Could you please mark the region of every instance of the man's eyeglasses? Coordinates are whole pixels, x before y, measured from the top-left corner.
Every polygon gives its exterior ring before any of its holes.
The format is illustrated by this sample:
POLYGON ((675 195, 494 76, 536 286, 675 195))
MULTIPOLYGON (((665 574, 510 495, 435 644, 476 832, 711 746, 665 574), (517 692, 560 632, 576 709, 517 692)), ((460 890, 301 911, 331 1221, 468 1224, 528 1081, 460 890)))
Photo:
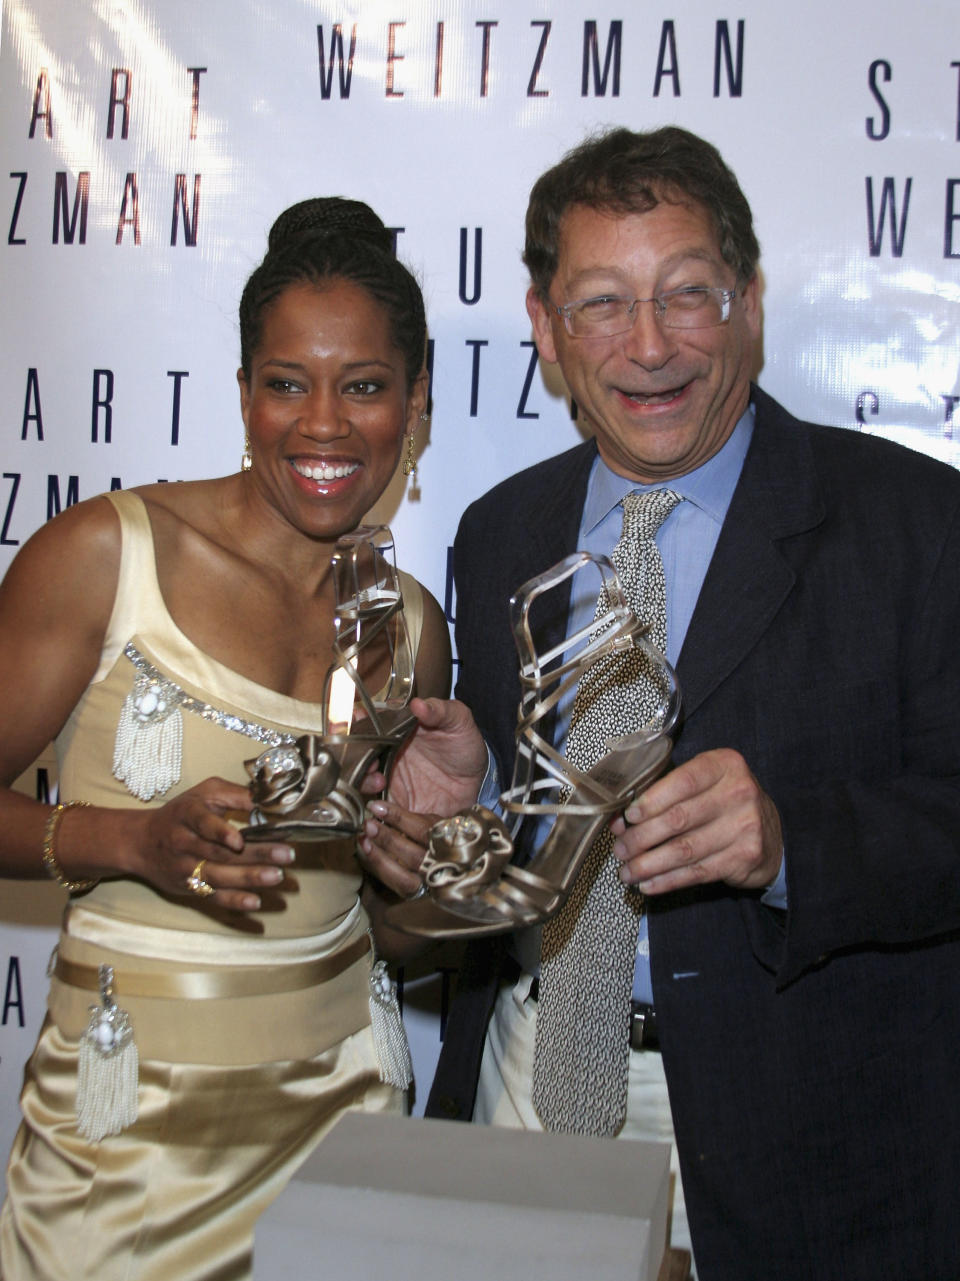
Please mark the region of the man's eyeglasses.
POLYGON ((658 322, 665 327, 679 329, 697 329, 718 326, 728 321, 731 303, 738 291, 709 287, 689 287, 669 291, 649 299, 629 299, 614 295, 604 295, 560 305, 551 304, 562 318, 567 331, 573 337, 596 338, 617 336, 632 329, 636 320, 638 305, 645 302, 653 303, 658 322))

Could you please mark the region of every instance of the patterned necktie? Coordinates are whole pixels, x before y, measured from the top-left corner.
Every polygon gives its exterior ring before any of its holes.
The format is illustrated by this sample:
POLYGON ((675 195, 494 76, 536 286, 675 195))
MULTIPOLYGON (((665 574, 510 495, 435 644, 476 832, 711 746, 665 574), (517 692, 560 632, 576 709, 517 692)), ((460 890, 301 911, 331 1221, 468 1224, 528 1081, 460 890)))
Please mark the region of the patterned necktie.
MULTIPOLYGON (((592 846, 566 904, 543 926, 532 1101, 546 1130, 602 1136, 617 1134, 626 1116, 629 1049, 630 1007, 642 894, 618 880, 618 864, 611 853, 614 838, 606 825, 592 846)), ((607 738, 635 732, 656 719, 662 698, 642 651, 635 650, 597 662, 583 674, 574 700, 565 752, 568 762, 586 772, 604 755, 607 738)), ((663 565, 654 537, 660 525, 683 498, 670 490, 629 494, 623 501, 623 528, 612 558, 632 610, 650 625, 650 639, 662 652, 666 642, 666 597, 663 565)), ((608 607, 602 591, 595 617, 600 617, 608 607)))

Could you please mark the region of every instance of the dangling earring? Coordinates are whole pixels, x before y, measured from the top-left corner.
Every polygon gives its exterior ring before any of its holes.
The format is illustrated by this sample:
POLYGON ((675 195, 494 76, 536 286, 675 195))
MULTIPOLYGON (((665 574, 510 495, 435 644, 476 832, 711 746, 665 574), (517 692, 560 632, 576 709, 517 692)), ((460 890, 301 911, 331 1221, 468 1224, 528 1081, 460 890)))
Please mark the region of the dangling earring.
MULTIPOLYGON (((413 476, 415 485, 417 470, 417 461, 415 451, 415 429, 414 427, 406 438, 406 450, 402 465, 403 476, 413 476)), ((429 417, 428 412, 424 411, 419 414, 419 421, 422 425, 427 423, 429 417)))
POLYGON ((249 435, 245 432, 244 444, 244 448, 241 461, 241 472, 248 472, 252 469, 253 463, 249 435))
MULTIPOLYGON (((406 438, 406 447, 402 464, 402 472, 404 476, 410 478, 407 494, 408 501, 419 502, 421 497, 417 476, 417 460, 415 450, 415 434, 416 428, 414 427, 406 438)), ((428 415, 425 411, 419 414, 419 421, 425 424, 428 420, 428 415)))
POLYGON ((403 475, 407 477, 412 476, 416 479, 417 467, 417 462, 415 452, 415 434, 412 430, 406 438, 406 449, 402 464, 402 469, 403 475))

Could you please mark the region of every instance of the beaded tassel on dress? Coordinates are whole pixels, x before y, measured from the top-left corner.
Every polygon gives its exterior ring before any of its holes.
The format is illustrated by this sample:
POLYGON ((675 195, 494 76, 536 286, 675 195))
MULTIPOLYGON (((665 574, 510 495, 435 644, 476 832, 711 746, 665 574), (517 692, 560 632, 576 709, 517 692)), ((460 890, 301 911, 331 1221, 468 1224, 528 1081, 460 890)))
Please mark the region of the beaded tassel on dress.
POLYGON ((118 724, 113 761, 113 774, 120 781, 125 783, 132 794, 145 802, 165 792, 180 779, 182 758, 182 715, 164 681, 150 679, 138 673, 132 690, 125 699, 118 724))
POLYGON ((128 1014, 116 1005, 112 996, 113 969, 103 964, 99 969, 101 1005, 91 1005, 89 1023, 81 1038, 78 1057, 77 1108, 77 1128, 82 1137, 97 1143, 106 1136, 119 1133, 136 1121, 138 1112, 138 1085, 139 1059, 128 1014))
POLYGON ((406 1035, 399 1009, 395 985, 389 976, 385 961, 375 961, 371 969, 369 979, 369 1004, 372 1028, 379 1064, 381 1081, 402 1090, 408 1089, 413 1077, 412 1064, 406 1035))

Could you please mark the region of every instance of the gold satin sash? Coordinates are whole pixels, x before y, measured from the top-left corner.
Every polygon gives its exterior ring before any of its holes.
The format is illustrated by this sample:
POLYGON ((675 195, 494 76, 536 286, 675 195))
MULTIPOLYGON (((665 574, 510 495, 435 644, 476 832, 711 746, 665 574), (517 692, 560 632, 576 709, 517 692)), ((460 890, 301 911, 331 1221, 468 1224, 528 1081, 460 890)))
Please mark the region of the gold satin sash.
MULTIPOLYGON (((347 947, 332 956, 310 962, 254 969, 217 970, 162 973, 120 973, 114 975, 114 990, 116 998, 210 999, 271 995, 295 991, 329 982, 370 950, 370 937, 364 934, 347 947)), ((74 963, 62 957, 58 951, 51 975, 71 987, 99 991, 99 966, 74 963)))
POLYGON ((371 958, 367 914, 358 908, 329 932, 295 939, 224 939, 202 933, 163 930, 86 911, 69 913, 52 970, 48 1008, 62 1034, 73 1041, 81 1037, 90 1019, 91 995, 97 991, 100 964, 114 967, 115 1000, 130 1014, 141 1058, 181 1064, 246 1065, 313 1058, 370 1023, 369 980, 371 958))

